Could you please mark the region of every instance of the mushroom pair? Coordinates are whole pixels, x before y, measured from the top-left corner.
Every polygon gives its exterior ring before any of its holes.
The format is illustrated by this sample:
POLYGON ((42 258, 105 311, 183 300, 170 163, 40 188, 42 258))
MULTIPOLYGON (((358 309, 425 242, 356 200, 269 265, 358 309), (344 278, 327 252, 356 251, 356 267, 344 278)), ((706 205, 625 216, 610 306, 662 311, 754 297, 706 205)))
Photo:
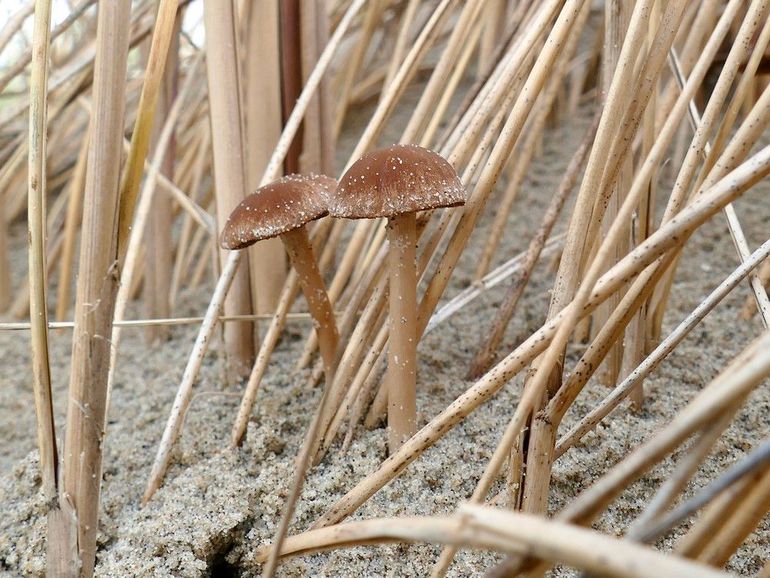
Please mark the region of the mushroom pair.
POLYGON ((342 218, 388 218, 389 313, 390 333, 387 374, 389 447, 392 452, 416 432, 416 373, 417 319, 416 212, 461 205, 465 202, 464 189, 451 165, 438 154, 414 145, 393 145, 364 155, 349 168, 338 185, 329 177, 290 175, 261 188, 242 202, 233 212, 223 231, 221 245, 228 249, 242 249, 260 240, 280 235, 298 274, 308 305, 319 332, 319 346, 327 372, 328 385, 336 358, 337 332, 332 310, 304 228, 304 224, 327 214, 342 218))
POLYGON ((322 176, 289 175, 259 189, 247 198, 233 211, 222 233, 221 244, 225 249, 242 249, 260 240, 280 236, 298 275, 310 312, 316 323, 326 376, 326 387, 299 454, 295 476, 276 534, 268 566, 273 569, 303 483, 304 475, 330 399, 329 390, 335 365, 338 334, 332 309, 304 225, 327 214, 344 218, 388 218, 390 310, 390 340, 387 372, 389 447, 393 452, 416 431, 416 407, 415 398, 416 376, 417 319, 416 212, 464 204, 464 190, 452 166, 438 154, 414 145, 396 145, 362 156, 344 175, 338 187, 333 179, 322 176))

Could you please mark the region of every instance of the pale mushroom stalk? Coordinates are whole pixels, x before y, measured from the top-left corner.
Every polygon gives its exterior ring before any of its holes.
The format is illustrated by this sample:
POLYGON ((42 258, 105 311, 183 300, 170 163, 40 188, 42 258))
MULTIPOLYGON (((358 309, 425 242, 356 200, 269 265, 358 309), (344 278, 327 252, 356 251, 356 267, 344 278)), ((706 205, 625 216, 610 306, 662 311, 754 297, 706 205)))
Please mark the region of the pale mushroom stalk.
POLYGON ((416 258, 416 222, 415 213, 407 213, 388 219, 389 265, 390 338, 389 342, 387 384, 388 390, 388 434, 389 448, 393 451, 416 432, 416 369, 417 321, 416 288, 417 281, 416 258))

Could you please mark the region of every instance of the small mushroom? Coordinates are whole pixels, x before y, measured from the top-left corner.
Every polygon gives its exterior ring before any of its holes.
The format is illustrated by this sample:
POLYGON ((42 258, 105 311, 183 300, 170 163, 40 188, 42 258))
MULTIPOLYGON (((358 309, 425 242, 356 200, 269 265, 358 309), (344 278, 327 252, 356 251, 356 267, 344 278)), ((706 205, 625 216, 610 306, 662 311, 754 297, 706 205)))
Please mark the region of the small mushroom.
POLYGON ((424 210, 462 205, 465 201, 465 191, 453 167, 437 153, 414 145, 393 145, 364 155, 350 167, 329 199, 329 215, 349 219, 388 217, 390 312, 390 334, 387 375, 389 446, 391 453, 416 432, 416 408, 415 397, 416 375, 417 321, 416 291, 417 279, 416 252, 416 212, 424 210))
POLYGON ((232 212, 221 234, 220 243, 223 248, 233 250, 245 248, 261 240, 279 236, 283 242, 292 264, 299 276, 301 286, 318 333, 320 351, 328 378, 334 373, 338 333, 332 308, 304 225, 327 214, 327 198, 337 185, 334 179, 321 175, 289 175, 262 187, 242 201, 232 212))

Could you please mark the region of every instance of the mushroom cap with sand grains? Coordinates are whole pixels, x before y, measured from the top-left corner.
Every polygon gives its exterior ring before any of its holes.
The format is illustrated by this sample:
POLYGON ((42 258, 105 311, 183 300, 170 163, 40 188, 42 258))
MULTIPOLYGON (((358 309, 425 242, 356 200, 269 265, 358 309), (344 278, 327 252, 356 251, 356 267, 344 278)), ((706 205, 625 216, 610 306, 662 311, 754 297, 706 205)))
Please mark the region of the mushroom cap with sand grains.
POLYGON ((343 176, 329 203, 329 214, 335 217, 359 219, 368 218, 393 217, 402 214, 438 208, 459 206, 465 203, 465 190, 454 169, 443 157, 432 151, 416 145, 394 145, 365 154, 354 163, 343 176))
POLYGON ((230 250, 243 249, 261 240, 281 235, 328 214, 327 207, 329 197, 337 185, 336 180, 324 175, 301 175, 293 174, 281 178, 260 188, 241 202, 232 212, 221 234, 220 243, 223 248, 230 250))

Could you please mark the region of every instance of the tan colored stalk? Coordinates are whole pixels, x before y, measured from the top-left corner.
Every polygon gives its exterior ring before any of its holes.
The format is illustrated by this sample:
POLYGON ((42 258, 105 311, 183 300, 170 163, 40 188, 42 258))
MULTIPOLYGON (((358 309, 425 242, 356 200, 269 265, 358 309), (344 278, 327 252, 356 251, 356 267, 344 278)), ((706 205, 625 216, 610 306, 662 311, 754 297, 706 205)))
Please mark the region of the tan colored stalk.
POLYGON ((63 321, 67 316, 71 298, 71 288, 73 283, 72 272, 77 236, 81 218, 87 159, 89 146, 90 130, 87 129, 82 138, 81 148, 74 168, 72 177, 68 184, 68 202, 64 233, 64 248, 59 263, 60 267, 59 272, 58 294, 56 300, 56 311, 55 316, 58 321, 63 321))
MULTIPOLYGON (((143 297, 147 317, 169 317, 171 313, 170 306, 170 291, 173 256, 172 227, 172 209, 171 198, 166 195, 154 195, 150 214, 146 248, 148 255, 146 262, 146 272, 143 287, 143 297)), ((181 26, 181 19, 176 19, 168 48, 157 100, 157 116, 161 119, 166 119, 176 95, 179 75, 179 37, 181 26)), ((176 157, 176 136, 172 135, 167 147, 160 171, 173 180, 176 157)), ((167 327, 148 327, 145 334, 149 342, 166 339, 169 335, 167 327)), ((154 147, 160 135, 162 122, 154 123, 151 137, 154 147)))
MULTIPOLYGON (((354 511, 373 494, 402 471, 426 449, 432 445, 475 409, 490 398, 540 353, 545 349, 562 321, 567 317, 574 304, 569 304, 436 417, 420 430, 374 472, 361 481, 314 523, 314 528, 336 523, 354 511)), ((721 208, 770 172, 770 147, 764 149, 700 197, 626 256, 597 282, 589 300, 582 309, 581 315, 587 315, 604 299, 672 247, 680 246, 691 232, 721 208)), ((511 423, 512 428, 517 430, 522 426, 527 405, 532 403, 535 390, 528 388, 517 409, 518 423, 511 423)))
MULTIPOLYGON (((212 129, 212 137, 218 228, 222 229, 228 216, 245 197, 247 191, 244 158, 244 149, 236 43, 234 34, 235 22, 232 0, 221 2, 207 0, 204 4, 204 19, 206 31, 206 57, 209 101, 212 129)), ((249 323, 228 325, 224 329, 225 346, 228 357, 228 376, 235 380, 247 375, 254 359, 254 327, 249 323)), ((251 295, 247 262, 235 274, 232 287, 227 294, 224 305, 225 314, 247 314, 251 312, 251 295)), ((225 251, 220 250, 220 263, 223 270, 229 257, 225 251)))
MULTIPOLYGON (((623 337, 623 356, 619 378, 625 378, 645 357, 647 341, 647 317, 648 303, 644 303, 629 325, 623 337)), ((631 246, 635 246, 648 237, 652 229, 655 210, 655 204, 658 190, 659 166, 652 171, 649 181, 648 191, 639 202, 634 225, 631 232, 631 246)), ((642 128, 642 138, 640 159, 646 159, 654 144, 656 136, 655 128, 660 80, 651 97, 645 112, 642 128)), ((644 396, 644 389, 642 385, 633 392, 632 401, 638 409, 642 407, 644 396)), ((653 7, 653 12, 651 19, 656 25, 660 20, 661 2, 656 2, 653 7)), ((647 39, 648 51, 654 42, 655 30, 650 26, 647 39)))
POLYGON ((86 180, 76 309, 69 396, 61 480, 59 510, 50 524, 50 552, 57 552, 61 557, 49 556, 49 573, 56 576, 92 576, 95 561, 100 489, 102 475, 101 466, 110 352, 109 339, 115 297, 118 285, 116 224, 125 91, 124 87, 129 40, 126 25, 130 12, 130 0, 102 4, 98 12, 97 45, 94 85, 94 110, 91 122, 92 134, 86 180))
MULTIPOLYGON (((486 549, 511 554, 530 553, 554 562, 558 562, 594 573, 629 578, 643 578, 651 575, 669 578, 688 576, 700 578, 728 576, 721 571, 678 557, 666 555, 646 547, 605 536, 594 531, 525 514, 506 511, 494 508, 463 504, 455 517, 394 518, 360 521, 307 532, 288 539, 280 555, 301 555, 329 549, 376 543, 403 542, 425 542, 486 549)), ((257 560, 264 560, 267 551, 264 547, 257 554, 257 560)))
MULTIPOLYGON (((246 38, 242 41, 245 48, 242 58, 245 80, 245 135, 247 162, 246 166, 248 189, 249 193, 257 189, 273 149, 281 135, 281 84, 279 32, 279 2, 248 1, 245 6, 248 16, 246 38)), ((266 314, 275 312, 288 272, 286 255, 280 240, 276 238, 262 241, 251 248, 248 254, 252 293, 256 313, 266 314)))
MULTIPOLYGON (((608 0, 605 4, 605 24, 602 70, 602 90, 605 94, 609 92, 619 59, 624 37, 629 25, 633 4, 630 0, 608 0)), ((630 186, 630 174, 633 170, 632 159, 629 154, 624 161, 609 197, 609 201, 602 220, 602 235, 606 235, 617 214, 630 186)), ((619 340, 613 346, 605 361, 600 376, 602 382, 609 387, 613 387, 620 373, 623 354, 623 341, 619 340)), ((591 320, 591 327, 594 334, 598 333, 620 301, 622 294, 616 294, 598 308, 591 320)), ((621 236, 615 246, 614 254, 609 258, 612 265, 629 250, 630 232, 626 235, 621 236)), ((648 21, 646 49, 651 49, 657 32, 658 18, 651 16, 648 21)), ((647 116, 650 109, 649 104, 644 112, 647 116)), ((652 4, 653 12, 658 2, 652 4)))
MULTIPOLYGON (((700 83, 722 40, 728 29, 739 3, 733 0, 724 14, 697 63, 692 76, 684 86, 682 92, 660 134, 639 171, 615 222, 611 228, 607 238, 599 252, 590 272, 595 275, 602 261, 606 259, 609 251, 618 235, 623 234, 623 223, 627 222, 631 212, 638 202, 673 136, 676 125, 679 121, 696 88, 700 83)), ((558 398, 567 396, 573 398, 586 381, 598 363, 595 359, 584 365, 581 359, 582 371, 572 373, 570 388, 566 387, 557 394, 553 401, 555 405, 558 398)), ((642 286, 636 284, 629 290, 630 300, 636 299, 638 291, 642 291, 642 286)), ((563 403, 561 412, 565 411, 570 402, 557 402, 563 403)), ((559 421, 562 413, 557 416, 552 414, 553 421, 559 421)), ((591 353, 590 348, 586 355, 591 353)))
MULTIPOLYGON (((152 467, 142 501, 146 503, 159 487, 169 465, 172 447, 181 430, 182 418, 192 396, 192 387, 197 376, 217 323, 221 307, 240 261, 241 252, 235 251, 230 253, 217 280, 215 288, 186 367, 152 467)), ((354 0, 351 4, 323 52, 288 120, 261 182, 265 185, 276 177, 289 145, 297 131, 312 94, 316 90, 325 71, 344 34, 365 0, 354 0)), ((289 292, 290 287, 284 286, 284 292, 289 292)))
POLYGON ((36 0, 32 49, 33 55, 30 82, 29 155, 28 170, 28 202, 29 282, 33 387, 35 401, 36 427, 43 491, 47 499, 52 500, 56 495, 58 462, 52 402, 48 338, 47 285, 45 234, 47 185, 46 184, 47 90, 51 0, 36 0))

